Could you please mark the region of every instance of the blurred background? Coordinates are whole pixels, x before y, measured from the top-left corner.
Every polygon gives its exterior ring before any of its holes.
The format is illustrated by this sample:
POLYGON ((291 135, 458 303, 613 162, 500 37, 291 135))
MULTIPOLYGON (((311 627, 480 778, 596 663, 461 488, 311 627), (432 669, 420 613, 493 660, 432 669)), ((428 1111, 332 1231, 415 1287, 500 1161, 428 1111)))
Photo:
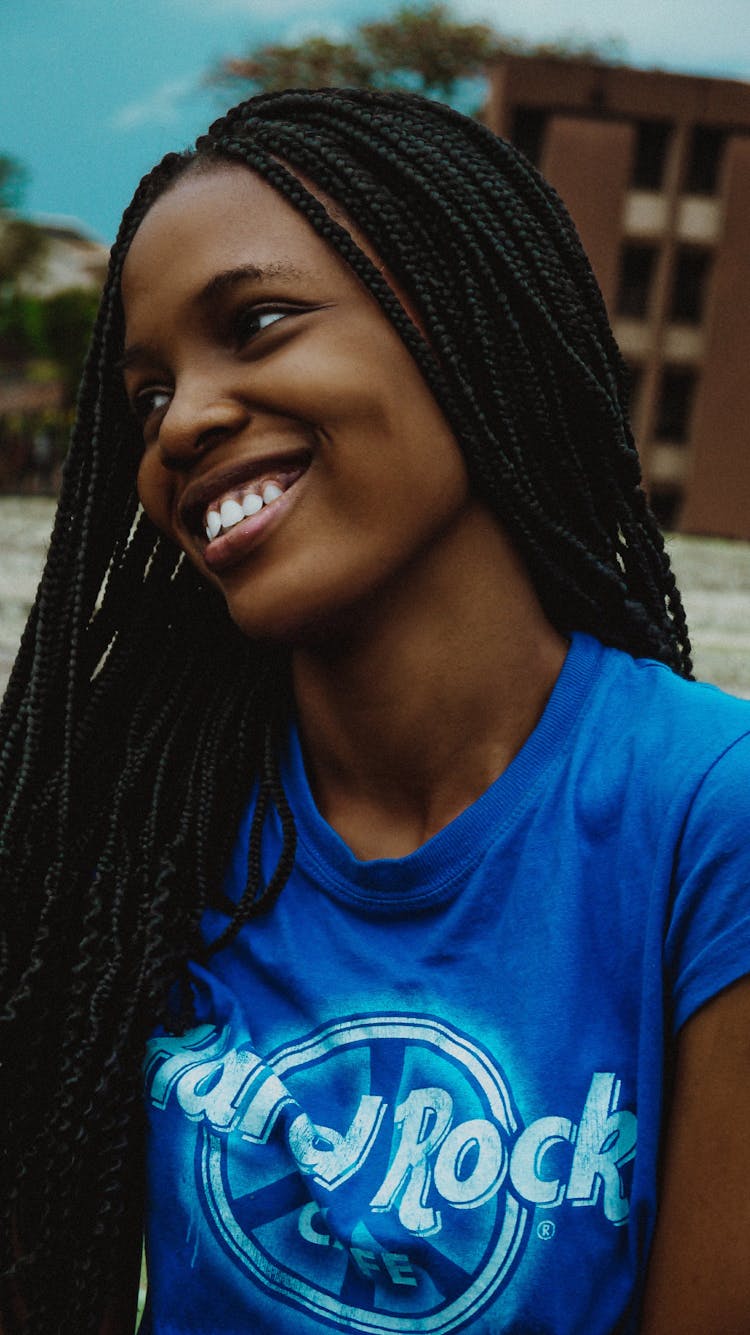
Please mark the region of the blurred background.
POLYGON ((75 392, 117 223, 141 175, 168 149, 184 147, 229 104, 261 89, 332 84, 407 88, 449 102, 515 142, 554 184, 575 217, 632 376, 632 414, 648 494, 668 539, 694 638, 697 675, 750 698, 750 43, 745 0, 710 6, 706 0, 489 0, 396 4, 376 0, 171 0, 64 0, 4 0, 0 13, 0 566, 0 689, 4 683, 41 568, 73 414, 75 392))

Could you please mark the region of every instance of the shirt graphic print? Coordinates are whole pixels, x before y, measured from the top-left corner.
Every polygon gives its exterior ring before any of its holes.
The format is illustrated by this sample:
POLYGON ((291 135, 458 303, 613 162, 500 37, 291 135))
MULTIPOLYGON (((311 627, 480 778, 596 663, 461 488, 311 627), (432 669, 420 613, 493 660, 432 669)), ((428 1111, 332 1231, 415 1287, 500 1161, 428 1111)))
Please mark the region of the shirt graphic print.
POLYGON ((172 1098, 186 1118, 196 1123, 194 1181, 206 1224, 233 1264, 277 1298, 348 1332, 447 1332, 464 1327, 506 1287, 527 1245, 536 1206, 551 1212, 536 1224, 540 1237, 555 1235, 553 1209, 561 1204, 598 1206, 602 1221, 622 1225, 629 1215, 624 1170, 635 1153, 636 1117, 617 1106, 619 1084, 613 1072, 594 1072, 578 1125, 553 1113, 522 1127, 506 1077, 486 1051, 451 1027, 433 1018, 386 1015, 350 1017, 290 1043, 264 1062, 248 1043, 232 1046, 232 1033, 203 1026, 179 1039, 152 1040, 146 1078, 151 1104, 163 1109, 172 1098), (350 1090, 349 1107, 329 1109, 329 1090, 350 1090))

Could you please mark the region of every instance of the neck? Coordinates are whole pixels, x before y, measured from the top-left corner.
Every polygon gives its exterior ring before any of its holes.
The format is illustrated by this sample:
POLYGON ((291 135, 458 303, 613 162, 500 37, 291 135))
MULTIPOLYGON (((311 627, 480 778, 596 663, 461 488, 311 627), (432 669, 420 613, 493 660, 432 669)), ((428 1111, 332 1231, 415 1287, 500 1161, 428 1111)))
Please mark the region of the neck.
POLYGON ((437 559, 430 560, 376 598, 364 616, 358 608, 356 631, 338 628, 321 642, 295 649, 293 660, 294 691, 312 786, 320 811, 359 857, 397 856, 412 851, 475 800, 509 764, 537 723, 563 662, 568 645, 545 618, 524 567, 492 517, 482 510, 475 512, 453 546, 448 542, 437 559))

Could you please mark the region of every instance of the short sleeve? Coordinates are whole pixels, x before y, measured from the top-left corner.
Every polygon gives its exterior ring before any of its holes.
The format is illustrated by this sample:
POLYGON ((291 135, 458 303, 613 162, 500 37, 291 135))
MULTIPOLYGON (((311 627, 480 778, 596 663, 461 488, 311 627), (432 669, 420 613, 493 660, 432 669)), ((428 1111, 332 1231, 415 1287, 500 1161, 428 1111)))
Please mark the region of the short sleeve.
POLYGON ((665 963, 673 1001, 673 1024, 675 1033, 698 1008, 724 988, 750 972, 750 734, 745 734, 728 747, 709 769, 696 789, 685 821, 675 869, 676 890, 665 943, 665 963))

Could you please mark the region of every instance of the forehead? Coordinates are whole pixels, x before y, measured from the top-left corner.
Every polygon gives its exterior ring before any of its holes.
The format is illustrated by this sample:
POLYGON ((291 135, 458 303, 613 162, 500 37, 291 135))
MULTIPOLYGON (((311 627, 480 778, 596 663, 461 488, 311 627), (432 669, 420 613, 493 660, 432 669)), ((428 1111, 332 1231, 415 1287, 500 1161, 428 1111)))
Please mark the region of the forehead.
POLYGON ((250 263, 271 272, 276 265, 303 275, 328 271, 344 277, 352 271, 320 237, 301 214, 260 177, 241 165, 225 164, 207 171, 189 171, 154 202, 138 228, 123 267, 122 290, 126 306, 141 293, 170 286, 199 285, 215 273, 250 263))

